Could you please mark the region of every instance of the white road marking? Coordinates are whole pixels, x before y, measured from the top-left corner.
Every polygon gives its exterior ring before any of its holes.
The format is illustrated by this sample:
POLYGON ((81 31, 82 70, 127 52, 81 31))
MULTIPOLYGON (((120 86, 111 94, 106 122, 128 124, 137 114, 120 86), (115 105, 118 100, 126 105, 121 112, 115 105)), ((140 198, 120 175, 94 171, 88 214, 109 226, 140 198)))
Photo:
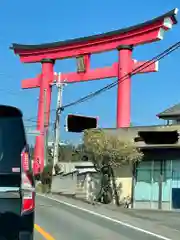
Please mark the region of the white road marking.
POLYGON ((143 229, 132 225, 121 221, 107 216, 102 214, 97 213, 93 211, 83 208, 79 207, 79 206, 68 203, 64 201, 62 201, 53 197, 53 198, 48 196, 37 193, 35 193, 39 196, 52 200, 65 205, 70 207, 73 208, 80 210, 95 216, 105 219, 110 221, 121 225, 135 230, 155 237, 164 240, 173 240, 171 239, 166 237, 149 231, 143 229))

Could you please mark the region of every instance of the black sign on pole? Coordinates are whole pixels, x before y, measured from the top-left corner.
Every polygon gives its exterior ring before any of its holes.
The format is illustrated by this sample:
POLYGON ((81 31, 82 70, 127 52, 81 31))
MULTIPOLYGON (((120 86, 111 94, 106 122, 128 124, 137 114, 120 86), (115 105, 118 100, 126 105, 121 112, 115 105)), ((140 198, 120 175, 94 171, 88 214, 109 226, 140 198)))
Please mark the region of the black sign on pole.
POLYGON ((66 121, 66 131, 70 132, 74 132, 78 133, 82 132, 87 129, 97 128, 97 122, 98 118, 96 117, 92 117, 77 115, 76 115, 71 114, 67 116, 66 121))

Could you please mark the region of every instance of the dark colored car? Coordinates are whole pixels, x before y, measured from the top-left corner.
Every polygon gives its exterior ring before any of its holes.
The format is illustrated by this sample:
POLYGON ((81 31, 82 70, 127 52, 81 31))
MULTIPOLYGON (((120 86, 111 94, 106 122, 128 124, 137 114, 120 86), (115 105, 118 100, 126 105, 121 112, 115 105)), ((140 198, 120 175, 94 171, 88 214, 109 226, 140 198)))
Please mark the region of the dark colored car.
POLYGON ((34 222, 35 200, 35 186, 33 174, 31 167, 31 162, 29 156, 29 149, 27 144, 21 111, 15 107, 0 105, 0 239, 13 240, 17 239, 20 240, 33 240, 34 222))

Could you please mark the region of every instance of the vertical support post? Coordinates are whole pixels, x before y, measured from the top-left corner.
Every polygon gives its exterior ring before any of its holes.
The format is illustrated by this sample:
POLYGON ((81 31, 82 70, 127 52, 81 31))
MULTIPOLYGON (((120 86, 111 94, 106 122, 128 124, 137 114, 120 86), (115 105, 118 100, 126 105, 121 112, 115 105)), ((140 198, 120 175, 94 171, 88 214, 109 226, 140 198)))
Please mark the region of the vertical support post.
POLYGON ((163 179, 163 166, 164 160, 160 160, 160 166, 159 181, 159 188, 158 203, 158 209, 162 209, 162 193, 163 179))
POLYGON ((50 111, 51 95, 51 87, 50 83, 52 83, 54 76, 54 72, 53 68, 54 64, 54 60, 49 59, 45 59, 41 62, 42 64, 42 72, 40 84, 39 102, 38 107, 38 109, 37 130, 39 130, 41 134, 39 134, 41 135, 36 137, 34 160, 34 167, 33 165, 34 173, 35 175, 43 171, 44 165, 44 145, 45 137, 44 139, 45 134, 44 123, 45 119, 44 108, 44 103, 45 99, 44 95, 44 91, 46 88, 46 113, 47 111, 46 118, 47 127, 49 124, 50 111))
POLYGON ((57 103, 56 115, 55 126, 55 131, 54 148, 53 165, 53 174, 55 174, 55 167, 58 162, 59 152, 59 147, 60 135, 59 137, 60 133, 60 118, 62 103, 62 99, 63 83, 61 81, 61 74, 59 73, 57 85, 58 90, 57 103))
POLYGON ((90 190, 91 178, 89 172, 86 176, 85 190, 86 192, 86 200, 89 201, 90 199, 90 190))
POLYGON ((151 170, 150 174, 151 178, 151 192, 150 207, 151 209, 154 208, 154 202, 153 195, 153 191, 154 187, 153 189, 154 182, 154 178, 155 170, 154 172, 155 166, 154 168, 155 163, 154 165, 154 160, 152 160, 151 163, 151 170))
POLYGON ((170 173, 169 171, 170 180, 169 178, 170 184, 170 189, 169 193, 170 197, 170 201, 169 210, 172 210, 172 188, 173 174, 173 168, 172 161, 174 160, 169 160, 170 162, 170 173))
POLYGON ((125 79, 124 76, 132 71, 133 64, 132 59, 132 51, 133 47, 129 45, 122 45, 118 47, 119 55, 118 73, 118 77, 119 83, 118 81, 117 100, 117 128, 125 127, 129 127, 130 125, 130 114, 131 108, 130 110, 131 98, 131 77, 129 76, 128 75, 125 79))

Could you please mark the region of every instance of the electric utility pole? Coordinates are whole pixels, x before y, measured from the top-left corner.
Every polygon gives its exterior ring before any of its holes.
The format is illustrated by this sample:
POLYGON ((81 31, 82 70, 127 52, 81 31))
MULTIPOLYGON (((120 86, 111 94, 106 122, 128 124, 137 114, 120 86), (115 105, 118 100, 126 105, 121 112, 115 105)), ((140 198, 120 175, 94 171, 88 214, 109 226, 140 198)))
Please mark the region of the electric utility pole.
POLYGON ((53 163, 53 174, 55 173, 55 169, 54 168, 58 161, 59 151, 60 134, 60 116, 62 109, 61 111, 62 103, 62 95, 64 83, 61 82, 61 75, 59 72, 58 79, 58 80, 56 84, 58 90, 57 99, 56 117, 55 124, 55 135, 54 146, 53 163))

